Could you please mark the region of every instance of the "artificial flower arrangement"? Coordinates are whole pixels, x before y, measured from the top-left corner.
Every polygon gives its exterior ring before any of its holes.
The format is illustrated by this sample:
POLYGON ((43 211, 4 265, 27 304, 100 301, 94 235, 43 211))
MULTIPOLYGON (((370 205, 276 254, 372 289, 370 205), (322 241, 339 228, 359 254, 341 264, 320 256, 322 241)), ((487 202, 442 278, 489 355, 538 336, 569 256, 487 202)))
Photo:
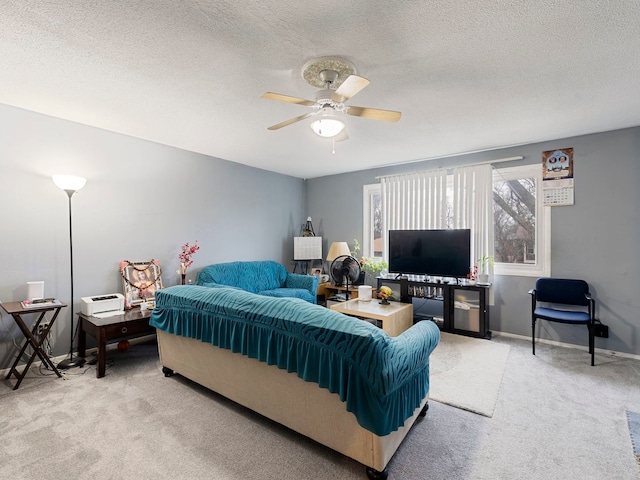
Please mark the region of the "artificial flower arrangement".
POLYGON ((378 291, 378 297, 381 298, 381 304, 386 305, 390 304, 388 300, 393 294, 393 292, 391 288, 387 286, 381 286, 379 290, 378 291))
POLYGON ((478 272, 478 265, 474 263, 474 267, 470 267, 470 273, 466 275, 472 285, 476 283, 478 272))
POLYGON ((179 273, 182 277, 182 284, 184 284, 187 269, 193 264, 192 256, 200 249, 197 239, 193 245, 186 243, 182 245, 182 249, 178 256, 180 263, 180 269, 175 273, 179 273))

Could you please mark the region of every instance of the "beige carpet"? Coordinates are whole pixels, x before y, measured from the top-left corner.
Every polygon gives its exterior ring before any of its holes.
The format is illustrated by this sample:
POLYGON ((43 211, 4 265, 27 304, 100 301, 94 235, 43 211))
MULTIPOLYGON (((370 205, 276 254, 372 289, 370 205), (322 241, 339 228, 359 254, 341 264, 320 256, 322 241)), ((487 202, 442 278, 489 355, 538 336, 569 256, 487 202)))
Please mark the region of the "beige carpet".
POLYGON ((430 400, 467 410, 488 417, 492 417, 500 389, 510 346, 497 343, 484 339, 480 339, 446 333, 442 333, 440 342, 430 357, 430 400))

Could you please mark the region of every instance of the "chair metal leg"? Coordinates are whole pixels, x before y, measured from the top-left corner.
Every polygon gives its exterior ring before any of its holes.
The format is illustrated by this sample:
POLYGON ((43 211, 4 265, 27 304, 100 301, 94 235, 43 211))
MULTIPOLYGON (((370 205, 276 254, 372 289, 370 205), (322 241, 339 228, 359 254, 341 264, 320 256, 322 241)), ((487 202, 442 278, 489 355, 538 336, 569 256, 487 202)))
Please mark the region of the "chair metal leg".
POLYGON ((535 354, 535 328, 536 320, 534 317, 532 320, 532 352, 534 356, 535 354))
POLYGON ((588 324, 587 326, 589 331, 589 352, 591 355, 591 366, 594 366, 595 346, 595 337, 593 325, 588 324))

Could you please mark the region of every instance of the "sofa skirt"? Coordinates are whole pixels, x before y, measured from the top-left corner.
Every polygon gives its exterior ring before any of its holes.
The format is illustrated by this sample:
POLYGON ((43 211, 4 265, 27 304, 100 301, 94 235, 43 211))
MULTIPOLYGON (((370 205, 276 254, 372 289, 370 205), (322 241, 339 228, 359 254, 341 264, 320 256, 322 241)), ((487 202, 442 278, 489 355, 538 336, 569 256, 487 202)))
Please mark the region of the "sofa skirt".
POLYGON ((240 354, 195 339, 179 336, 158 329, 157 333, 161 365, 223 396, 365 465, 381 472, 385 468, 427 402, 429 397, 424 398, 421 404, 405 422, 403 426, 387 435, 379 436, 359 425, 354 415, 346 411, 345 404, 338 396, 312 382, 306 382, 297 375, 240 354))

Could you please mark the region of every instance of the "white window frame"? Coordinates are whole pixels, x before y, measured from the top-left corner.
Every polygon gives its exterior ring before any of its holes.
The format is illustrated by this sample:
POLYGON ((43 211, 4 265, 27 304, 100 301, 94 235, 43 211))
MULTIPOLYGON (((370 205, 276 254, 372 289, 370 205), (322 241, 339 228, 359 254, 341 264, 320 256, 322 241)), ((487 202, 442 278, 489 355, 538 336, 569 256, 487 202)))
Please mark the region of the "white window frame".
POLYGON ((542 167, 539 163, 526 166, 495 168, 493 174, 493 181, 511 180, 525 178, 536 178, 536 264, 526 264, 494 263, 494 274, 498 275, 539 277, 550 276, 551 266, 551 207, 543 205, 542 178, 542 167))
POLYGON ((365 257, 380 259, 384 257, 373 257, 373 216, 372 203, 371 199, 374 194, 381 194, 381 183, 376 183, 378 184, 363 185, 363 241, 361 247, 362 248, 361 255, 365 257))
MULTIPOLYGON (((526 264, 494 263, 494 275, 539 277, 550 276, 551 272, 551 207, 543 204, 542 181, 542 167, 539 163, 524 166, 495 168, 492 181, 503 180, 509 180, 525 178, 536 178, 536 264, 526 264)), ((381 193, 381 184, 363 185, 363 232, 362 255, 368 257, 372 257, 373 221, 371 203, 372 194, 381 193)))

